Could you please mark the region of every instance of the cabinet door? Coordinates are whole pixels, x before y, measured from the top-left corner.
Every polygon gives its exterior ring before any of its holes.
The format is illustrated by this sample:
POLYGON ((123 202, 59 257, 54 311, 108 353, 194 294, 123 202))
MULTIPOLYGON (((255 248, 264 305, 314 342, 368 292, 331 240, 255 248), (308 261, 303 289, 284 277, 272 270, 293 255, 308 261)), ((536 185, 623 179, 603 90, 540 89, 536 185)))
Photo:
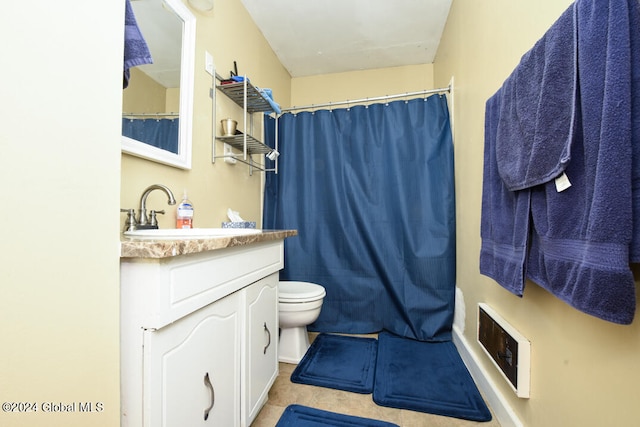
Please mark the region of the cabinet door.
POLYGON ((246 318, 247 326, 245 367, 243 374, 245 389, 243 393, 243 425, 249 426, 268 398, 268 392, 276 378, 278 374, 278 355, 277 351, 278 337, 278 297, 277 292, 278 274, 276 273, 251 285, 244 290, 246 299, 246 318))
POLYGON ((240 300, 238 294, 232 294, 156 331, 145 331, 144 363, 145 415, 144 426, 151 427, 239 426, 240 412, 240 341, 239 337, 240 319, 240 300))

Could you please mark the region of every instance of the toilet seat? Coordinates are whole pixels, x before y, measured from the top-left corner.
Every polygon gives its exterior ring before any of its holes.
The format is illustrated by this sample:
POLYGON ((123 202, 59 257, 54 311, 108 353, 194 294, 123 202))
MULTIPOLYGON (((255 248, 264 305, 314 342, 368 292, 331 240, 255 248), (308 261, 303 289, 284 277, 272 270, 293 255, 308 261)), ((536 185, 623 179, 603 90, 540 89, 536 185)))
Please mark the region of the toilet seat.
POLYGON ((319 285, 307 282, 287 281, 281 281, 278 286, 279 298, 279 303, 296 303, 316 301, 324 298, 326 294, 325 288, 319 285))

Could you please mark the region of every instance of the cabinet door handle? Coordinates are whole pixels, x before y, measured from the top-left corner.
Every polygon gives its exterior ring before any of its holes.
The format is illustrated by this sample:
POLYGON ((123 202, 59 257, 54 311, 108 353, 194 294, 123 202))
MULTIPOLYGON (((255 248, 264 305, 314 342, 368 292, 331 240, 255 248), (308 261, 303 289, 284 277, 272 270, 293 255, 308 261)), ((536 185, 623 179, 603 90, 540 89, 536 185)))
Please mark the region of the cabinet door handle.
POLYGON ((204 377, 204 383, 207 387, 209 389, 211 397, 210 406, 204 410, 204 420, 206 421, 208 418, 210 410, 213 408, 215 401, 215 395, 213 386, 210 380, 208 372, 207 372, 204 377))
POLYGON ((264 346, 263 354, 266 354, 267 350, 271 343, 271 335, 270 331, 267 326, 266 321, 264 324, 264 330, 267 332, 268 336, 268 341, 265 347, 264 346))

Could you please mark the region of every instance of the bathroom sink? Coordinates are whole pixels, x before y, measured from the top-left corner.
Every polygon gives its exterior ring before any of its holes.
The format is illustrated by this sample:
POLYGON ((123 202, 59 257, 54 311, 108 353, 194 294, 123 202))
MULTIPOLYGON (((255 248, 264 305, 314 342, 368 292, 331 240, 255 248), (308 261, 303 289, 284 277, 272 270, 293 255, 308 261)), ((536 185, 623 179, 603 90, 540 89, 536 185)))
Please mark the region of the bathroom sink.
POLYGON ((176 240, 183 239, 201 239, 221 237, 250 235, 262 233, 260 229, 236 228, 193 228, 191 229, 155 229, 128 231, 124 232, 124 236, 133 238, 144 239, 176 240))

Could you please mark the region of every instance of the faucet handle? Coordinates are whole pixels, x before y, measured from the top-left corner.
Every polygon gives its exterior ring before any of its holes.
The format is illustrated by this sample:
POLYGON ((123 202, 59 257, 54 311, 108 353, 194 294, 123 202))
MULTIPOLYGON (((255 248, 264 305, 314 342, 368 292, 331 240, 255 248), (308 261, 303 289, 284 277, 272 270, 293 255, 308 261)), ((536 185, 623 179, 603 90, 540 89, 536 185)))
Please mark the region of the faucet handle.
POLYGON ((127 214, 127 218, 125 222, 124 232, 125 231, 134 231, 136 228, 137 222, 135 216, 135 209, 131 208, 132 209, 122 209, 121 207, 120 212, 126 212, 127 214))
POLYGON ((156 214, 165 214, 165 211, 163 210, 150 210, 150 216, 149 225, 152 227, 158 228, 157 217, 156 219, 156 214))

